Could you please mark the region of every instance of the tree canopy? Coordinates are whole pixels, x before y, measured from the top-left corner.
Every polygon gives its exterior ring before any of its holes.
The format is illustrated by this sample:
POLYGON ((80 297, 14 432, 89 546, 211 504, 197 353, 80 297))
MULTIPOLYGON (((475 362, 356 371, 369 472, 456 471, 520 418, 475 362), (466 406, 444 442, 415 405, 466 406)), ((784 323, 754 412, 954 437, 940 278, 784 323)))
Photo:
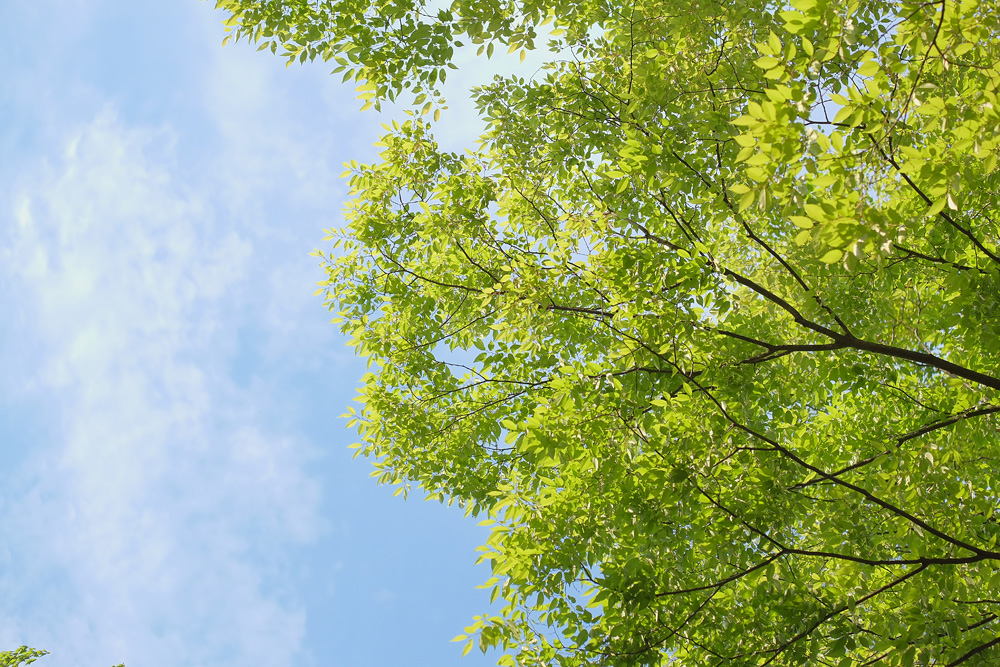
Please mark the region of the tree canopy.
MULTIPOLYGON (((39 658, 49 654, 49 651, 31 648, 23 645, 12 651, 0 651, 0 667, 25 667, 33 663, 39 658)), ((114 666, 117 667, 125 667, 124 663, 114 666)))
POLYGON ((28 665, 34 662, 40 657, 48 655, 47 651, 22 646, 12 651, 0 651, 0 667, 19 667, 28 665))
POLYGON ((502 611, 475 619, 467 643, 502 649, 504 665, 838 665, 994 665, 1000 658, 1000 527, 997 522, 1000 473, 1000 259, 997 158, 1000 15, 990 2, 887 0, 633 0, 457 0, 445 9, 416 0, 220 0, 232 31, 292 58, 334 60, 368 105, 413 94, 414 110, 383 135, 379 162, 350 165, 353 199, 324 259, 330 275, 321 288, 351 342, 370 363, 353 420, 381 481, 460 503, 493 526, 481 556, 492 564, 491 589, 502 611), (534 79, 499 79, 473 92, 486 127, 480 143, 462 155, 438 149, 430 114, 460 40, 485 48, 531 49, 543 30, 557 45, 554 60, 534 79))

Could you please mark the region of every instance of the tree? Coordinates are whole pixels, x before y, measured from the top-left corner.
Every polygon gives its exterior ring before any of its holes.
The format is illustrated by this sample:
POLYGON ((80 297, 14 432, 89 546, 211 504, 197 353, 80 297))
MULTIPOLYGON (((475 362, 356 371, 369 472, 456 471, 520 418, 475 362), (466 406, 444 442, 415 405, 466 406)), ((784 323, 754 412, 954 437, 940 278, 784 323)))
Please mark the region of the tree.
POLYGON ((40 657, 47 655, 47 651, 30 648, 26 646, 22 646, 13 651, 4 651, 0 652, 0 667, 20 667, 23 665, 28 665, 34 662, 40 657))
MULTIPOLYGON (((49 652, 44 650, 30 648, 24 645, 12 651, 0 651, 0 667, 20 667, 29 665, 33 663, 39 658, 49 654, 49 652)), ((124 662, 114 667, 125 667, 124 662)))
POLYGON ((1000 445, 1000 262, 997 159, 1000 14, 977 0, 869 0, 556 2, 459 0, 435 14, 418 0, 219 0, 233 30, 291 58, 336 60, 369 105, 412 91, 416 111, 381 138, 378 164, 350 164, 353 200, 324 260, 330 275, 321 287, 352 343, 371 362, 353 418, 381 482, 422 487, 429 496, 458 502, 493 526, 481 557, 493 565, 492 591, 504 608, 466 629, 484 647, 500 647, 505 665, 993 665, 1000 659, 1000 527, 997 522, 1000 445), (428 116, 460 38, 485 47, 532 48, 540 26, 553 19, 559 56, 535 80, 502 79, 473 91, 487 129, 478 147, 463 155, 438 150, 428 116))

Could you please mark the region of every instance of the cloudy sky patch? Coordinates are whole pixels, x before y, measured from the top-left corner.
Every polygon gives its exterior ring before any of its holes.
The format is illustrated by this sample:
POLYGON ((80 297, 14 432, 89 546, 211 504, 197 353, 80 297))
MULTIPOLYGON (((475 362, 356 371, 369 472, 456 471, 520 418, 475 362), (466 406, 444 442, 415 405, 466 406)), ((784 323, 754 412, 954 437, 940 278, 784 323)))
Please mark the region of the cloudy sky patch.
POLYGON ((319 513, 319 482, 304 472, 308 449, 257 420, 253 397, 229 381, 225 357, 236 352, 230 324, 254 257, 254 248, 233 225, 220 223, 201 193, 175 176, 174 133, 167 129, 128 129, 112 111, 103 111, 95 120, 70 136, 59 159, 28 166, 14 194, 16 219, 5 248, 6 266, 30 315, 24 325, 41 344, 34 351, 34 372, 21 368, 43 415, 55 424, 52 440, 25 450, 22 475, 36 484, 15 502, 21 548, 39 558, 33 592, 45 590, 52 570, 68 577, 51 595, 65 601, 73 618, 86 620, 61 637, 63 617, 40 608, 44 644, 65 646, 63 657, 82 665, 104 641, 147 664, 244 664, 271 653, 268 664, 287 664, 305 633, 302 606, 280 600, 282 582, 268 570, 280 567, 280 546, 311 542, 325 524, 319 513), (258 644, 266 637, 271 650, 258 644))
MULTIPOLYGON (((391 490, 374 486, 365 461, 353 461, 347 446, 357 438, 340 419, 365 367, 346 346, 313 290, 324 274, 310 251, 322 245, 323 229, 339 225, 347 186, 338 176, 346 159, 373 160, 382 115, 357 113, 355 93, 321 64, 286 69, 281 60, 245 44, 221 48, 223 30, 209 2, 138 3, 121 0, 42 0, 0 7, 0 29, 9 50, 0 102, 0 300, 6 316, 0 339, 0 462, 6 474, 0 489, 0 650, 25 643, 52 651, 40 666, 214 666, 491 664, 477 652, 464 660, 449 639, 488 607, 488 592, 474 588, 490 575, 473 564, 484 533, 453 507, 391 497, 391 490)), ((453 78, 446 145, 471 145, 479 126, 459 97, 464 89, 512 65, 476 70, 470 59, 453 78)))

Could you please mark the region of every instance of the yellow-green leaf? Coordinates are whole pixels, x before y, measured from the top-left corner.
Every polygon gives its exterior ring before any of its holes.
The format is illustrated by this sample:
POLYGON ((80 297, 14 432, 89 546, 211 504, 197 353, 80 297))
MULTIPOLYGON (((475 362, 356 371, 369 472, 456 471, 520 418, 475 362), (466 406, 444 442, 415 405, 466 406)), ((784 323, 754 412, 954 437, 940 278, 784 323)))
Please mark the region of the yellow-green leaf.
POLYGON ((754 61, 754 65, 762 69, 767 70, 776 66, 781 62, 778 58, 771 56, 766 56, 758 59, 754 61))
POLYGON ((858 75, 868 77, 873 75, 880 70, 877 61, 871 60, 864 63, 857 71, 858 75))
POLYGON ((820 261, 826 264, 832 264, 836 262, 842 258, 843 254, 842 250, 836 249, 831 249, 820 258, 820 261))
POLYGON ((928 216, 933 216, 938 214, 942 212, 947 204, 948 198, 945 196, 940 198, 931 205, 927 211, 928 216))

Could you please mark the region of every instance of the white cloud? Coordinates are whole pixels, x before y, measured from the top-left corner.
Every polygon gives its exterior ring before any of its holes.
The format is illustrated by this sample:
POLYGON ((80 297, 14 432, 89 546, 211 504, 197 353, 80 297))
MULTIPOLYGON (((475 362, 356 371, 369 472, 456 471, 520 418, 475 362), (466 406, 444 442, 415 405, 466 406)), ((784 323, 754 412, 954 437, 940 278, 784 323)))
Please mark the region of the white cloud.
POLYGON ((15 565, 0 570, 0 641, 18 641, 29 628, 38 636, 34 643, 53 651, 47 665, 113 664, 123 659, 143 666, 293 664, 305 632, 305 615, 279 565, 290 549, 314 540, 320 527, 318 483, 306 472, 310 453, 300 441, 270 432, 260 421, 255 397, 230 382, 225 361, 232 355, 238 318, 258 252, 243 230, 220 220, 206 198, 214 185, 191 183, 179 175, 171 129, 128 129, 110 110, 66 140, 64 154, 47 164, 26 165, 11 202, 2 248, 4 300, 17 302, 34 343, 20 376, 4 381, 45 403, 44 416, 55 421, 53 441, 34 442, 19 471, 20 489, 0 489, 0 524, 10 545, 5 557, 15 565))
MULTIPOLYGON (((371 488, 363 461, 348 470, 337 450, 353 439, 334 418, 353 395, 352 380, 361 373, 352 352, 344 348, 310 285, 323 276, 308 251, 322 243, 322 229, 339 223, 345 184, 337 178, 343 160, 374 154, 378 117, 354 114, 357 104, 323 64, 285 69, 281 60, 243 46, 222 48, 210 1, 185 4, 70 0, 69 13, 56 0, 41 0, 8 24, 18 56, 2 106, 9 122, 0 134, 5 153, 0 190, 0 300, 6 316, 0 346, 0 463, 6 473, 0 499, 0 650, 25 642, 53 651, 44 667, 108 666, 124 660, 132 667, 345 664, 376 664, 394 648, 371 641, 390 630, 410 647, 433 646, 439 639, 413 618, 407 585, 434 571, 461 590, 460 569, 447 559, 453 534, 428 540, 412 504, 404 521, 390 523, 385 489, 371 488), (331 446, 320 456, 306 440, 331 446)), ((454 655, 448 627, 439 638, 446 656, 454 655)), ((414 647, 413 664, 428 664, 414 647)), ((475 572, 468 589, 485 576, 475 572)))
POLYGON ((244 42, 221 48, 222 32, 211 19, 201 22, 205 52, 204 72, 192 91, 200 97, 211 147, 203 155, 202 173, 211 178, 215 191, 212 197, 227 216, 240 219, 257 245, 281 251, 287 260, 278 264, 258 265, 253 269, 260 280, 253 308, 266 337, 255 350, 267 360, 313 367, 318 359, 341 364, 353 362, 353 354, 340 344, 318 297, 313 297, 314 284, 325 277, 318 260, 309 254, 322 244, 325 229, 341 224, 343 202, 347 194, 346 180, 340 178, 342 162, 364 150, 377 138, 375 118, 358 118, 343 102, 351 97, 328 75, 329 65, 316 63, 285 68, 284 61, 267 52, 257 52, 244 42), (309 349, 312 355, 288 355, 290 339, 297 352, 309 349))

